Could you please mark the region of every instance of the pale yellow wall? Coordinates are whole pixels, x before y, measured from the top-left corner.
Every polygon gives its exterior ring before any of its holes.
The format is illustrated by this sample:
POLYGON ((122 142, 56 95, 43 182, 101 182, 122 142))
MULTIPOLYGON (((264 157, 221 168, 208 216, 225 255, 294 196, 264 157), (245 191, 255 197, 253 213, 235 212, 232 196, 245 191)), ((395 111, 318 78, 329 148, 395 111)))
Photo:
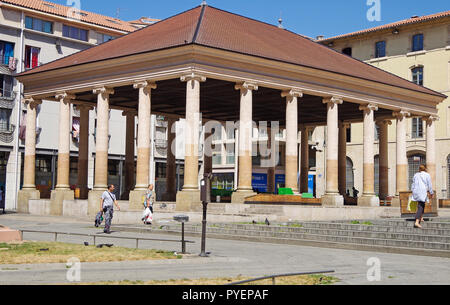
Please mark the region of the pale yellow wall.
MULTIPOLYGON (((400 29, 400 33, 396 35, 389 33, 367 35, 361 38, 353 38, 334 41, 332 48, 339 51, 347 47, 352 47, 352 56, 362 61, 411 81, 412 77, 411 67, 424 66, 424 86, 446 95, 450 97, 450 21, 438 24, 422 24, 400 29), (412 36, 419 33, 424 34, 424 51, 411 53, 412 41, 412 36), (386 40, 386 58, 374 59, 375 51, 375 42, 386 40)), ((450 153, 450 98, 448 98, 438 106, 438 114, 440 118, 436 125, 436 154, 437 184, 436 188, 441 197, 448 196, 448 180, 447 157, 450 153)), ((348 148, 348 154, 354 163, 355 169, 355 183, 357 188, 362 188, 362 154, 363 130, 361 123, 352 124, 352 141, 348 148)), ((390 194, 394 193, 396 189, 391 186, 395 184, 395 159, 396 123, 394 117, 389 130, 389 174, 391 178, 390 187, 390 194)), ((426 152, 425 138, 426 130, 424 125, 424 137, 420 139, 411 139, 411 132, 412 124, 410 119, 407 125, 407 150, 409 154, 415 151, 426 152)))

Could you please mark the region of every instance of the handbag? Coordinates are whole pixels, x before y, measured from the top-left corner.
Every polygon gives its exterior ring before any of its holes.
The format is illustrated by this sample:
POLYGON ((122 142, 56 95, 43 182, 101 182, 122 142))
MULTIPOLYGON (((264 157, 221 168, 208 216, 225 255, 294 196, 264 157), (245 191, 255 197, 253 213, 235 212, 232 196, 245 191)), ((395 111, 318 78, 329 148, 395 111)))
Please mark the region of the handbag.
POLYGON ((409 212, 415 212, 417 211, 418 203, 417 201, 414 201, 412 196, 413 195, 409 196, 408 202, 407 209, 409 212))

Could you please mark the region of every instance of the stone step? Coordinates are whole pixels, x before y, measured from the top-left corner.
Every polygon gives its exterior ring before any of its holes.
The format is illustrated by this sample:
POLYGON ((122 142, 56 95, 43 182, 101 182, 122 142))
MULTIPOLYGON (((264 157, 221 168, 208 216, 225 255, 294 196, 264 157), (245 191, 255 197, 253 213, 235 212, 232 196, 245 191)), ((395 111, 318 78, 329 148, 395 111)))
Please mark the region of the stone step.
MULTIPOLYGON (((273 228, 273 230, 260 230, 256 228, 252 230, 244 229, 237 229, 214 227, 209 226, 206 232, 213 233, 221 233, 235 235, 262 236, 270 237, 287 238, 297 239, 302 238, 302 234, 326 235, 331 236, 343 236, 359 238, 366 238, 387 239, 398 240, 415 241, 434 242, 450 244, 450 235, 446 236, 436 235, 425 235, 421 232, 418 234, 417 232, 399 233, 360 231, 339 230, 321 229, 295 228, 295 230, 286 230, 283 228, 273 228)), ((191 232, 201 232, 201 226, 192 226, 188 227, 185 227, 185 230, 191 232)), ((166 230, 178 231, 182 229, 179 226, 173 225, 171 226, 165 226, 161 229, 166 230)))
MULTIPOLYGON (((388 239, 365 237, 344 236, 334 235, 327 235, 304 233, 276 233, 274 234, 270 232, 237 230, 225 230, 217 227, 216 230, 207 229, 207 236, 210 238, 214 238, 214 236, 231 237, 235 237, 244 236, 248 238, 262 239, 266 238, 271 239, 278 239, 287 241, 304 240, 338 243, 363 245, 404 248, 425 249, 446 251, 450 251, 450 243, 446 243, 430 241, 420 241, 396 239, 388 239)), ((179 234, 179 230, 165 228, 161 230, 153 229, 154 232, 162 231, 179 234)), ((184 230, 188 234, 201 235, 201 226, 198 230, 184 230)))

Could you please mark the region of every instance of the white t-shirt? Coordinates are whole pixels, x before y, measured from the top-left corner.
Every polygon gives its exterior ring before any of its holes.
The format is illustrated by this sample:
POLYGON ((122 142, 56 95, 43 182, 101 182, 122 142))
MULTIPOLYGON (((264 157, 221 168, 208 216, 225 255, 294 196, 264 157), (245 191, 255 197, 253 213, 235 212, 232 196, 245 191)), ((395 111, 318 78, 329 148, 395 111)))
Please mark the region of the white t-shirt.
POLYGON ((103 207, 112 207, 116 198, 114 194, 109 192, 110 191, 105 191, 102 195, 103 203, 103 207))

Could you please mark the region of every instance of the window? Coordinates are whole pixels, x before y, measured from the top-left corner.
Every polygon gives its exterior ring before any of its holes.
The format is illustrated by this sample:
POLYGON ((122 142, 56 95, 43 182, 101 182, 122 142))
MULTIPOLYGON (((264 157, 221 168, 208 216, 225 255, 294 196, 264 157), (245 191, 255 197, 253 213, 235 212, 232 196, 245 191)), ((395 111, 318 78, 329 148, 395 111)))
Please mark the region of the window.
POLYGON ((450 199, 450 154, 447 158, 447 169, 448 175, 447 179, 448 177, 447 184, 447 198, 450 199))
POLYGON ((103 35, 103 42, 107 42, 111 40, 113 40, 116 38, 112 36, 107 34, 103 34, 102 37, 103 35))
POLYGON ((31 69, 35 68, 39 66, 39 60, 40 48, 33 47, 29 46, 26 46, 25 49, 25 69, 31 69))
POLYGON ((424 49, 423 38, 423 34, 416 34, 418 35, 414 35, 412 41, 412 50, 413 52, 420 51, 424 49))
POLYGON ((0 132, 10 131, 10 122, 11 110, 9 109, 1 109, 0 107, 0 132))
POLYGON ((380 127, 376 124, 375 123, 374 135, 374 139, 375 141, 379 141, 380 127))
POLYGON ((349 143, 351 142, 351 126, 349 126, 346 130, 346 140, 347 138, 346 142, 349 143))
POLYGON ((0 64, 7 65, 9 65, 10 58, 13 58, 14 56, 14 44, 12 43, 0 41, 0 64))
POLYGON ((13 96, 13 77, 9 75, 0 75, 0 97, 12 98, 13 96))
POLYGON ((49 21, 47 21, 40 19, 27 16, 25 20, 25 28, 30 29, 42 32, 53 34, 53 23, 49 21))
POLYGON ((66 25, 63 25, 63 36, 66 37, 70 38, 84 41, 88 41, 88 31, 83 29, 81 29, 74 27, 66 25))
POLYGON ((412 69, 412 81, 417 84, 423 86, 424 81, 423 76, 423 67, 417 67, 412 69))
POLYGON ((375 57, 378 58, 385 57, 386 55, 386 42, 384 41, 379 41, 381 42, 377 42, 375 48, 375 57))
POLYGON ((423 136, 423 122, 421 118, 412 118, 412 127, 411 138, 422 138, 423 136))
POLYGON ((345 47, 342 51, 342 53, 348 55, 348 56, 352 56, 352 48, 350 47, 346 48, 345 47))
POLYGON ((380 166, 380 160, 379 155, 376 155, 374 158, 374 190, 376 195, 379 196, 380 190, 380 169, 379 164, 380 166))

